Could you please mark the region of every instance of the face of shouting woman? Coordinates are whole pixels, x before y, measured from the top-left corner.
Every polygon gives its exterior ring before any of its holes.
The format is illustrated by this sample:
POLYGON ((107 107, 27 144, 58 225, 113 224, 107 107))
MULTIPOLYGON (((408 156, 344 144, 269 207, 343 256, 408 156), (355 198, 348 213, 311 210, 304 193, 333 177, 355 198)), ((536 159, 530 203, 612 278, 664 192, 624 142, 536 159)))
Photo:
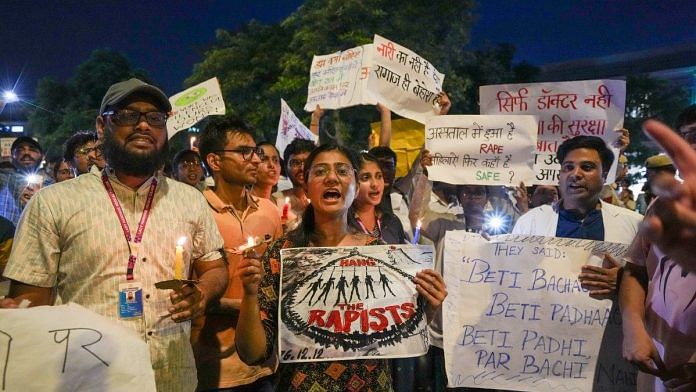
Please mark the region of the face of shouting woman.
POLYGON ((306 193, 311 202, 316 215, 335 215, 346 214, 355 199, 356 191, 356 182, 355 169, 348 158, 341 152, 336 149, 319 153, 311 163, 311 167, 307 170, 306 193))
POLYGON ((369 205, 376 206, 380 204, 384 190, 385 182, 382 170, 378 163, 370 161, 364 161, 358 175, 358 193, 356 199, 356 203, 360 205, 369 205))

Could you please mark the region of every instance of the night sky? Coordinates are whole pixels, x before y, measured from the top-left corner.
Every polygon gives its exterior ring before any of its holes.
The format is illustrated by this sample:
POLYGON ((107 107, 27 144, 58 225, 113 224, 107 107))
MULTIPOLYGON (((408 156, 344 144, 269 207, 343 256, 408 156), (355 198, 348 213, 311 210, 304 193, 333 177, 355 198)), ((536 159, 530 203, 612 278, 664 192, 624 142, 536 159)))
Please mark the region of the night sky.
MULTIPOLYGON (((93 49, 107 47, 124 53, 136 67, 143 68, 169 95, 179 91, 185 78, 191 74, 194 64, 201 60, 203 51, 215 41, 215 30, 221 28, 233 30, 253 18, 268 23, 278 22, 294 11, 303 2, 296 0, 272 1, 268 0, 170 1, 141 0, 137 1, 77 0, 2 0, 0 10, 0 88, 11 88, 18 76, 23 73, 15 92, 25 99, 33 99, 36 81, 45 75, 65 80, 72 75, 76 66, 85 60, 93 49)), ((689 1, 572 0, 538 0, 532 1, 482 0, 475 12, 478 18, 472 29, 472 38, 468 48, 479 48, 489 43, 508 42, 517 47, 516 61, 526 61, 536 65, 668 46, 696 41, 696 7, 689 1)), ((399 37, 389 37, 397 42, 399 37)))

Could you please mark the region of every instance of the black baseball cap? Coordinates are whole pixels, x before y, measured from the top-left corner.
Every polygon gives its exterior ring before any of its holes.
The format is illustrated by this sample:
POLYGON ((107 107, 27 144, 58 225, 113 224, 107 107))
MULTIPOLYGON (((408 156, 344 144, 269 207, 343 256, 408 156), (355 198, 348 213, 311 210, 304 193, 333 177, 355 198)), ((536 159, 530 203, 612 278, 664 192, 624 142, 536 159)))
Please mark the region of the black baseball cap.
POLYGON ((172 108, 168 98, 161 89, 152 85, 146 83, 136 78, 131 78, 131 79, 113 84, 109 88, 103 98, 100 108, 99 115, 103 114, 107 107, 116 105, 132 94, 138 92, 146 94, 154 98, 157 103, 159 108, 166 112, 170 112, 172 108))
POLYGON ((43 150, 40 144, 36 140, 31 137, 27 136, 20 136, 14 140, 11 146, 11 151, 14 151, 20 144, 24 144, 25 143, 30 145, 36 148, 43 153, 43 150))

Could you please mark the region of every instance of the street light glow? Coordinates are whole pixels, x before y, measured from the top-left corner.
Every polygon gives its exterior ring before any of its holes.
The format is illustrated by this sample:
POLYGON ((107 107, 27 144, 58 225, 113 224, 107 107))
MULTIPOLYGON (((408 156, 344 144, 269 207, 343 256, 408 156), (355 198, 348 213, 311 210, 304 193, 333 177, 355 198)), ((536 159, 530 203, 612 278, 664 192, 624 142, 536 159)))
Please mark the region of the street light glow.
POLYGON ((5 90, 3 93, 3 97, 6 103, 8 103, 17 102, 19 99, 15 92, 10 90, 5 90))

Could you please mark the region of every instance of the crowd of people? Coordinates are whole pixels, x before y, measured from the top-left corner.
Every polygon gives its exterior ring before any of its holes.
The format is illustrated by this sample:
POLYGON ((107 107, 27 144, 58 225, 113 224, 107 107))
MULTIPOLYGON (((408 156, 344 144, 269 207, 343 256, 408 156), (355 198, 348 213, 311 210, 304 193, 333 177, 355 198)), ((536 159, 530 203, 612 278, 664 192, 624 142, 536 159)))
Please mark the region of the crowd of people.
MULTIPOLYGON (((11 286, 0 307, 13 309, 25 300, 34 306, 76 302, 135 331, 148 343, 158 390, 243 391, 445 390, 446 382, 442 337, 442 304, 447 295, 443 272, 445 232, 463 230, 490 235, 510 233, 609 241, 631 245, 627 260, 616 260, 607 255, 602 266, 584 265, 578 279, 591 297, 618 299, 623 321, 623 357, 639 368, 638 390, 696 390, 696 196, 696 105, 684 109, 673 131, 654 119, 645 123, 646 132, 668 153, 650 157, 645 163, 648 179, 644 193, 635 198, 626 179, 626 161, 620 158, 615 184, 605 185, 615 154, 596 136, 578 136, 565 140, 556 151, 561 168, 558 186, 513 187, 450 184, 430 181, 431 152, 423 150, 405 177, 396 178, 397 155, 390 149, 391 111, 378 104, 382 128, 377 146, 359 153, 347 147, 296 139, 281 154, 272 143, 255 140, 253 130, 243 121, 227 118, 210 120, 193 149, 181 150, 167 163, 168 138, 165 124, 172 105, 160 89, 133 78, 108 88, 95 121, 95 132, 77 132, 65 143, 63 156, 42 166, 44 148, 31 137, 17 137, 11 148, 11 164, 0 169, 0 270, 11 286), (434 244, 434 268, 420 271, 413 281, 424 302, 432 348, 424 357, 278 364, 277 346, 281 248, 326 247, 407 243, 434 244), (183 277, 194 282, 170 291, 154 289, 155 282, 171 279, 176 242, 185 236, 183 277), (283 173, 291 183, 283 189, 283 173)), ((319 132, 324 111, 318 107, 312 115, 311 131, 319 132)), ((440 115, 446 115, 452 105, 444 92, 439 97, 440 115)), ((629 141, 628 131, 620 130, 617 138, 622 154, 629 141)))

